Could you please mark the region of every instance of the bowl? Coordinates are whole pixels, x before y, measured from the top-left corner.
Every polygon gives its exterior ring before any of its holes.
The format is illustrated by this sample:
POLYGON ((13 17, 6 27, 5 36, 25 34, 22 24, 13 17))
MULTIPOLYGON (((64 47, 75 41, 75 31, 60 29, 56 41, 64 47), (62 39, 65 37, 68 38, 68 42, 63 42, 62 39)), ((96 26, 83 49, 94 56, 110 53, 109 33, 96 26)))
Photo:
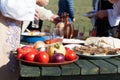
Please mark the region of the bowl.
POLYGON ((41 32, 25 32, 21 34, 21 41, 31 43, 35 43, 37 41, 45 41, 51 38, 50 34, 49 33, 41 32))

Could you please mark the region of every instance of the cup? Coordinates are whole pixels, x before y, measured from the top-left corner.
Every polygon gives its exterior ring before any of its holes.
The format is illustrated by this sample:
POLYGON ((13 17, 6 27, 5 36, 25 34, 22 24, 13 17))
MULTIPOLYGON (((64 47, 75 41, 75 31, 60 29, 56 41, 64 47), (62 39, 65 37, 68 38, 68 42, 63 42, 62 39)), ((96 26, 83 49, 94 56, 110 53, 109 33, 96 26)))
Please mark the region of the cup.
POLYGON ((39 28, 39 20, 36 20, 32 21, 32 27, 35 28, 39 28))
POLYGON ((89 36, 96 36, 96 29, 95 28, 91 28, 93 29, 89 30, 89 36))
POLYGON ((80 27, 79 30, 79 38, 82 39, 84 38, 85 28, 86 27, 80 27))
POLYGON ((78 37, 79 27, 80 26, 74 26, 73 34, 73 38, 77 38, 78 37))
POLYGON ((64 37, 64 28, 54 28, 53 33, 53 35, 56 37, 54 38, 59 38, 63 39, 64 37))
POLYGON ((48 25, 44 28, 44 32, 49 33, 50 33, 50 26, 48 25))

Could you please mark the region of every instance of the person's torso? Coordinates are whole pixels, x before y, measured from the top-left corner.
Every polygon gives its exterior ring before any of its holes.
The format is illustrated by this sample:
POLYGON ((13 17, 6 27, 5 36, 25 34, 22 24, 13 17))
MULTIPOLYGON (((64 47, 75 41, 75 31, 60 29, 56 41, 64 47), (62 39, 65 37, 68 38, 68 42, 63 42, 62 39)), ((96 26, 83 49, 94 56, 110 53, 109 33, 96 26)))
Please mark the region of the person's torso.
POLYGON ((98 10, 104 10, 109 9, 113 9, 113 4, 112 4, 107 0, 99 0, 98 6, 98 10))

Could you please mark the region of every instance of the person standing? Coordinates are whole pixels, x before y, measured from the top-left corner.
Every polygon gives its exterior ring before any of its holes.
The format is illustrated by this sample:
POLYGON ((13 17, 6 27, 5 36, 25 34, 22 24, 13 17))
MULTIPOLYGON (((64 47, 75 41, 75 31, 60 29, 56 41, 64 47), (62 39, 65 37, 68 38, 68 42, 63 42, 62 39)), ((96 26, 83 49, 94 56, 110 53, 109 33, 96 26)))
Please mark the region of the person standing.
POLYGON ((109 30, 110 30, 113 37, 116 37, 117 31, 118 29, 118 33, 120 33, 120 29, 117 28, 119 28, 118 25, 119 27, 120 17, 120 10, 119 12, 120 6, 119 7, 120 4, 120 0, 107 0, 112 4, 114 5, 112 7, 114 8, 112 9, 101 10, 101 11, 97 13, 97 16, 101 19, 103 19, 107 17, 110 25, 111 26, 109 30))
POLYGON ((38 15, 35 11, 36 2, 39 6, 41 1, 42 0, 0 0, 0 38, 1 36, 0 43, 0 80, 18 80, 19 76, 19 69, 18 62, 15 57, 15 55, 11 53, 11 51, 15 51, 19 46, 20 48, 20 39, 21 29, 22 21, 27 21, 31 20, 38 19, 38 15))
POLYGON ((107 16, 103 18, 99 18, 101 17, 99 15, 105 10, 109 9, 113 9, 113 4, 112 4, 107 0, 96 0, 95 9, 96 15, 96 19, 95 24, 97 32, 96 36, 102 37, 103 36, 108 37, 106 36, 111 36, 115 37, 116 36, 116 32, 117 28, 115 25, 115 27, 111 27, 110 22, 109 24, 108 17, 107 16))
POLYGON ((69 22, 71 23, 76 20, 75 19, 74 6, 74 0, 59 0, 58 3, 58 15, 61 16, 61 14, 65 12, 69 14, 69 22))
POLYGON ((118 38, 120 38, 120 0, 107 0, 112 3, 113 3, 113 10, 107 10, 108 14, 108 17, 109 21, 111 24, 111 25, 115 26, 113 25, 118 25, 118 29, 117 30, 118 34, 118 38))

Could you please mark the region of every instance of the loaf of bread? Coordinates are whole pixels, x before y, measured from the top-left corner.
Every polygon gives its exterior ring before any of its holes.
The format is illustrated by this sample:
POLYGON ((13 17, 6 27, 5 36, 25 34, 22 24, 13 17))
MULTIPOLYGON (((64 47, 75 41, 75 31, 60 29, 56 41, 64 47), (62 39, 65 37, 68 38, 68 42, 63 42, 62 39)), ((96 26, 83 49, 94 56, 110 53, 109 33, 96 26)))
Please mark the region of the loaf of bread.
POLYGON ((99 46, 104 47, 108 47, 116 49, 116 48, 120 48, 120 39, 111 37, 90 37, 86 39, 84 44, 87 45, 93 45, 98 46, 101 47, 99 46))

